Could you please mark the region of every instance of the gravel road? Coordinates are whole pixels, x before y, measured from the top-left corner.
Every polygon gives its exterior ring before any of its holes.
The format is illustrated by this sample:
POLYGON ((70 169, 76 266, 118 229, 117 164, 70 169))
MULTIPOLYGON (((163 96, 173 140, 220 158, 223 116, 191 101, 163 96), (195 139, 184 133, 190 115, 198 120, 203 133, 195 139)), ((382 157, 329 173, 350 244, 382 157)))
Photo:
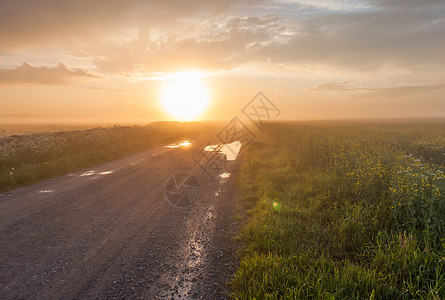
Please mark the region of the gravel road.
POLYGON ((201 196, 190 206, 179 208, 167 200, 164 190, 167 180, 176 173, 189 171, 194 162, 190 158, 205 144, 193 143, 192 145, 173 148, 157 147, 85 170, 12 191, 0 195, 0 299, 226 299, 228 291, 227 282, 236 270, 236 243, 232 238, 236 232, 234 179, 239 163, 239 159, 229 163, 223 175, 210 181, 196 169, 194 175, 200 184, 201 196))

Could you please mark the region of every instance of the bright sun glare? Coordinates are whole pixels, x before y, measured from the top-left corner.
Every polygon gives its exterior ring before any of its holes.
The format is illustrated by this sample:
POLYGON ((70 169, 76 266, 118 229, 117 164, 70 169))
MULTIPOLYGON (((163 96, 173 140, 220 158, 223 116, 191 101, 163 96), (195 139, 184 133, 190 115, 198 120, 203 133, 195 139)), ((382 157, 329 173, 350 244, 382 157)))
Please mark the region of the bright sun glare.
POLYGON ((200 116, 207 108, 209 104, 210 96, 207 88, 200 78, 203 76, 199 73, 191 72, 185 72, 183 73, 179 73, 169 76, 161 92, 161 99, 164 110, 177 120, 184 121, 189 121, 194 120, 200 116))

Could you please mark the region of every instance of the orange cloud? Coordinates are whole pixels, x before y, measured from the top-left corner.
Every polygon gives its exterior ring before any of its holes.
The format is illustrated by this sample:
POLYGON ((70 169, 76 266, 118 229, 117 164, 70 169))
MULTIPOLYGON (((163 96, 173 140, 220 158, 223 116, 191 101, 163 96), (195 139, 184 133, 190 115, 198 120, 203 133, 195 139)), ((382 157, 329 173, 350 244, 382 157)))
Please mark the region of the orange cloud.
POLYGON ((66 85, 80 80, 84 80, 90 78, 96 78, 99 77, 84 70, 80 69, 71 70, 61 63, 52 68, 44 67, 34 67, 24 62, 22 65, 14 69, 0 69, 0 85, 36 84, 53 85, 66 85))
POLYGON ((358 87, 354 87, 351 82, 346 81, 342 82, 330 82, 322 83, 310 88, 309 90, 318 92, 329 91, 339 91, 343 92, 358 91, 368 91, 365 93, 361 93, 354 96, 360 98, 399 98, 409 96, 416 94, 425 93, 438 90, 445 88, 445 84, 428 85, 418 86, 401 86, 386 88, 374 88, 358 87))

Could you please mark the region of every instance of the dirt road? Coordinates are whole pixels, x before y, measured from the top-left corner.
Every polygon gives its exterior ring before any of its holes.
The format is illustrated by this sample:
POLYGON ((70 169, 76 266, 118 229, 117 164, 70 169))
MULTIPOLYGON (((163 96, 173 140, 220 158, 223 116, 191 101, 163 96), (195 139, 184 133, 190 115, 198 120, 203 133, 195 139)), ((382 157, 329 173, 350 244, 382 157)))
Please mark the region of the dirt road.
POLYGON ((194 173, 200 185, 201 195, 191 206, 180 209, 167 200, 164 191, 166 183, 171 176, 179 172, 188 171, 193 164, 191 157, 203 145, 198 143, 186 147, 170 148, 158 147, 86 170, 47 181, 0 195, 0 299, 210 299, 225 299, 228 291, 226 282, 236 269, 231 229, 236 228, 234 217, 234 176, 240 159, 229 163, 224 174, 211 181, 202 176, 200 171, 194 173))

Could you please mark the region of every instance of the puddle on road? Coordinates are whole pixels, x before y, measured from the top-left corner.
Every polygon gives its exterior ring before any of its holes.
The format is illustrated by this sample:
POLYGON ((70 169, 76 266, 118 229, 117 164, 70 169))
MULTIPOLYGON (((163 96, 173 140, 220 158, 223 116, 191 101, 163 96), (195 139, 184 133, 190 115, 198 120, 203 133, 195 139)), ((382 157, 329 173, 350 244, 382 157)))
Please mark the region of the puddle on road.
POLYGON ((225 172, 221 174, 220 173, 219 177, 225 179, 229 178, 231 174, 229 172, 225 172))
POLYGON ((114 173, 114 171, 105 171, 97 173, 96 172, 95 170, 89 170, 91 171, 87 171, 77 176, 82 177, 97 175, 100 176, 108 175, 114 173))
POLYGON ((113 173, 115 171, 106 171, 98 173, 98 175, 108 175, 113 173))
POLYGON ((95 171, 93 170, 91 171, 87 171, 79 175, 80 177, 91 176, 95 174, 95 171))
POLYGON ((190 141, 182 141, 178 143, 174 143, 169 145, 164 146, 164 148, 173 148, 186 147, 192 144, 190 141))
POLYGON ((38 191, 43 194, 49 193, 53 193, 55 191, 53 190, 40 190, 42 191, 38 191))
POLYGON ((185 256, 185 260, 177 266, 178 268, 178 273, 175 279, 174 285, 177 289, 177 293, 173 294, 171 299, 181 299, 190 297, 190 294, 206 263, 206 259, 209 249, 207 249, 210 239, 215 227, 216 214, 213 205, 211 205, 205 210, 203 222, 196 227, 197 224, 188 224, 187 227, 192 231, 188 240, 180 252, 181 254, 185 256))
POLYGON ((241 142, 237 141, 233 142, 228 144, 210 145, 205 147, 204 150, 207 151, 211 151, 215 152, 220 153, 226 156, 227 161, 232 161, 236 159, 241 149, 241 142))
POLYGON ((225 171, 227 172, 221 173, 223 174, 218 175, 219 181, 221 185, 225 183, 230 178, 231 174, 232 173, 225 171))

